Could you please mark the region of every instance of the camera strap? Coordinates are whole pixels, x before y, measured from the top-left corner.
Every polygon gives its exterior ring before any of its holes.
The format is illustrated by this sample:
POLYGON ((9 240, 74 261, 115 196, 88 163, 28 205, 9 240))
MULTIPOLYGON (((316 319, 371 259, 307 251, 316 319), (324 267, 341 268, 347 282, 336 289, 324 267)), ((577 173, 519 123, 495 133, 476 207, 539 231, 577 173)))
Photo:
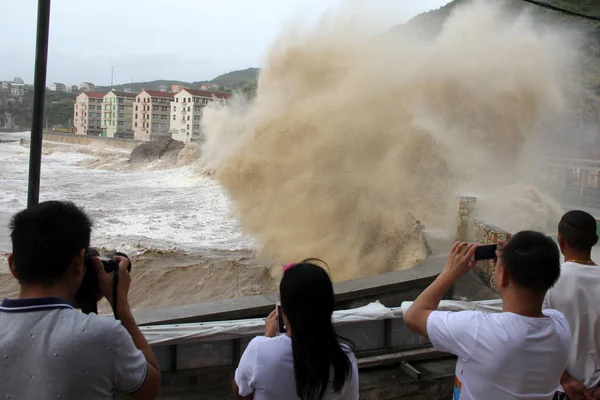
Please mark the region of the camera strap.
POLYGON ((118 267, 114 270, 113 275, 113 303, 112 301, 113 306, 113 310, 114 318, 118 320, 117 311, 117 291, 119 279, 119 269, 118 267))

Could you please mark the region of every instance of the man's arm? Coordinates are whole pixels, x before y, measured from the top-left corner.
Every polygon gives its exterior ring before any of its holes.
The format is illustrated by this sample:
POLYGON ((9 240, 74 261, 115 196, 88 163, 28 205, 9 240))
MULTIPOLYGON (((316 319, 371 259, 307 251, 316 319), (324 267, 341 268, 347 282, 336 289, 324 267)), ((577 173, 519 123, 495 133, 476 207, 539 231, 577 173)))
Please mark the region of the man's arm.
POLYGON ((440 302, 456 280, 467 274, 474 264, 471 259, 478 245, 458 242, 453 245, 447 260, 445 268, 432 284, 427 287, 417 298, 404 315, 404 322, 409 328, 423 336, 429 338, 427 330, 427 322, 430 314, 438 308, 440 302))
POLYGON ((585 386, 574 378, 565 370, 563 374, 560 379, 560 383, 569 399, 595 400, 595 397, 585 387, 585 386))
POLYGON ((124 302, 128 304, 119 304, 118 309, 121 322, 130 335, 135 345, 144 355, 147 361, 147 373, 143 383, 139 389, 129 394, 136 399, 147 399, 154 398, 159 394, 161 386, 161 376, 159 364, 150 346, 138 326, 129 307, 128 302, 124 302))
POLYGON ((239 394, 240 390, 234 378, 232 383, 233 387, 233 392, 236 400, 253 400, 254 398, 254 392, 253 392, 247 396, 242 396, 239 394))
MULTIPOLYGON (((118 316, 122 325, 129 334, 136 348, 141 351, 146 361, 146 374, 139 386, 128 394, 136 399, 149 399, 154 398, 160 393, 161 377, 159 365, 148 343, 136 323, 128 301, 128 295, 131 279, 128 269, 129 261, 126 257, 114 257, 119 263, 119 280, 117 288, 117 302, 118 316)), ((134 365, 139 374, 139 355, 130 343, 123 343, 116 362, 124 365, 116 365, 119 372, 118 376, 126 377, 125 382, 131 381, 130 371, 134 365)), ((113 274, 107 274, 104 270, 103 266, 99 259, 94 258, 93 263, 98 275, 100 288, 102 293, 113 307, 113 274)))

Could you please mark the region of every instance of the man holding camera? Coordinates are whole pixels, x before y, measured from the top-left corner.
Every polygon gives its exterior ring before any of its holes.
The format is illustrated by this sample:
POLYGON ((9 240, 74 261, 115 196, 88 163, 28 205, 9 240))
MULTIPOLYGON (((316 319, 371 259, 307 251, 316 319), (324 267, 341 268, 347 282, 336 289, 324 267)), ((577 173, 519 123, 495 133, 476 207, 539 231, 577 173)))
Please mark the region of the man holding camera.
POLYGON ((98 257, 91 260, 97 276, 101 295, 107 298, 113 307, 118 309, 118 320, 93 314, 86 315, 74 309, 78 306, 77 295, 86 272, 85 259, 90 240, 92 225, 89 218, 80 208, 69 202, 48 201, 19 212, 13 217, 10 224, 13 251, 8 260, 11 273, 20 283, 20 293, 17 299, 5 299, 0 306, 0 399, 110 399, 117 392, 126 393, 137 399, 155 398, 160 390, 160 372, 158 363, 149 345, 136 324, 127 299, 131 279, 128 270, 129 260, 125 257, 115 257, 119 264, 119 277, 116 296, 113 296, 113 273, 107 274, 98 257))

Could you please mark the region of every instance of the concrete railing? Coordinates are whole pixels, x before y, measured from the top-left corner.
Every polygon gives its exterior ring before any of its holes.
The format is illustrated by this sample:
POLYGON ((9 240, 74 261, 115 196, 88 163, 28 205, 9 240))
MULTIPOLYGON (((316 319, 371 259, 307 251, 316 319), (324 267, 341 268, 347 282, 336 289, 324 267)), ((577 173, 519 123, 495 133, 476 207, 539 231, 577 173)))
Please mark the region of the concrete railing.
MULTIPOLYGON (((96 136, 79 135, 59 132, 51 131, 44 131, 43 138, 44 141, 83 145, 93 145, 108 148, 112 148, 133 149, 142 142, 137 140, 116 138, 111 138, 96 136)), ((21 139, 20 141, 22 145, 29 145, 30 141, 29 139, 21 139)))
MULTIPOLYGON (((510 239, 511 234, 499 227, 479 217, 475 217, 475 210, 477 202, 476 197, 466 196, 459 196, 459 209, 457 235, 457 241, 469 241, 481 244, 493 244, 502 241, 504 242, 510 239)), ((495 290, 494 281, 494 263, 490 260, 486 261, 478 262, 474 268, 474 272, 481 278, 485 285, 495 290)))

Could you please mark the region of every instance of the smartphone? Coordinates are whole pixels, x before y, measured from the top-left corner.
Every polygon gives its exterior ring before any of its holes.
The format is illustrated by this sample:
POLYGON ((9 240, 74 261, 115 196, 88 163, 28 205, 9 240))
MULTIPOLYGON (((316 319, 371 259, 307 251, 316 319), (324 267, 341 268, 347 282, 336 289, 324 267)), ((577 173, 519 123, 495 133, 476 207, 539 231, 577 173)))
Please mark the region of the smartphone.
POLYGON ((278 327, 278 331, 281 335, 281 333, 286 333, 286 330, 284 322, 282 310, 280 302, 277 302, 276 305, 277 311, 278 327))
POLYGON ((483 245, 477 247, 471 261, 489 260, 497 258, 496 253, 498 246, 497 244, 493 244, 489 245, 483 245))

